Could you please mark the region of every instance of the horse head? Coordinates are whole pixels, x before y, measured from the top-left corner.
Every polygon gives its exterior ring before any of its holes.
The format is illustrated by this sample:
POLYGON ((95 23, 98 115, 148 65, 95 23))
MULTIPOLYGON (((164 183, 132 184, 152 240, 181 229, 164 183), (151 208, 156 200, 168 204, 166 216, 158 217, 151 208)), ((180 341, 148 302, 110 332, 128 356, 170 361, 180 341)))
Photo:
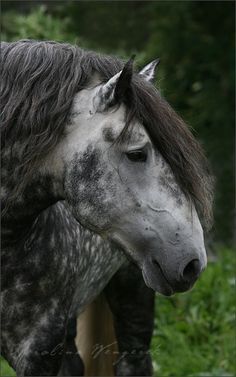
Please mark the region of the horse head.
POLYGON ((122 70, 105 82, 99 77, 89 86, 78 92, 74 99, 70 121, 66 129, 65 135, 54 152, 54 159, 59 160, 64 182, 64 192, 76 219, 85 226, 119 245, 141 268, 146 285, 161 293, 167 295, 190 289, 206 266, 207 261, 202 227, 196 205, 202 201, 204 206, 204 192, 200 192, 204 186, 201 164, 201 152, 199 146, 183 122, 163 99, 151 83, 159 60, 149 63, 140 73, 133 73, 132 58, 122 70))

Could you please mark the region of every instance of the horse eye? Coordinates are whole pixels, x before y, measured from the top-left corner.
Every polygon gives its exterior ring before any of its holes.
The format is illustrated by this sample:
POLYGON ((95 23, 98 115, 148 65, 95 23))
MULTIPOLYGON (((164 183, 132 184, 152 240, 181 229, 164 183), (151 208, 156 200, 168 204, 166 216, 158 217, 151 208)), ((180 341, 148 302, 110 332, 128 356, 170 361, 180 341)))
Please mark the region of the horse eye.
POLYGON ((142 150, 136 150, 134 151, 126 152, 126 155, 129 160, 133 162, 145 162, 147 159, 147 155, 146 151, 142 150))

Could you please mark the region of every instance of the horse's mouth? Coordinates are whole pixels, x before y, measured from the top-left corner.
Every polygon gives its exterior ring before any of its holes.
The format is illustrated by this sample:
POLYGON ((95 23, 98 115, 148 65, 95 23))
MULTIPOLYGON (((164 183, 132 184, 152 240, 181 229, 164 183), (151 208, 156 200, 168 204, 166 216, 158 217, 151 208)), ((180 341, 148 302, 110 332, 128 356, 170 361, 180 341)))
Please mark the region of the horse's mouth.
POLYGON ((149 263, 144 263, 142 270, 143 277, 146 285, 150 288, 159 293, 165 296, 170 296, 174 294, 175 292, 171 285, 165 276, 159 264, 155 262, 155 268, 153 268, 153 265, 149 263))
POLYGON ((170 296, 175 293, 175 291, 165 276, 158 262, 154 264, 148 260, 145 260, 143 263, 137 256, 134 251, 131 255, 130 249, 124 242, 121 238, 116 235, 112 234, 112 237, 110 234, 109 241, 115 245, 119 247, 125 252, 127 257, 129 258, 134 262, 141 268, 144 281, 147 286, 157 292, 165 296, 170 296))

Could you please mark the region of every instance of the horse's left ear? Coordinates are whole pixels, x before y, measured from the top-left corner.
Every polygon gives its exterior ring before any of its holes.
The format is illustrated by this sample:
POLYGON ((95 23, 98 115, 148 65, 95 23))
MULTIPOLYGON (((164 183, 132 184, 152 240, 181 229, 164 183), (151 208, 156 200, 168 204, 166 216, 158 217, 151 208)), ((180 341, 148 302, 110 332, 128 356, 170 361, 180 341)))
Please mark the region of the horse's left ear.
POLYGON ((160 59, 157 59, 153 61, 145 66, 139 73, 139 74, 143 76, 143 77, 146 81, 150 81, 152 82, 155 78, 156 71, 158 66, 160 62, 160 59))
POLYGON ((127 90, 130 86, 132 78, 133 72, 133 64, 134 56, 132 56, 130 60, 125 64, 124 68, 120 72, 115 75, 106 83, 100 88, 96 96, 94 104, 96 107, 96 111, 101 112, 107 108, 116 104, 117 103, 121 102, 124 97, 127 90))

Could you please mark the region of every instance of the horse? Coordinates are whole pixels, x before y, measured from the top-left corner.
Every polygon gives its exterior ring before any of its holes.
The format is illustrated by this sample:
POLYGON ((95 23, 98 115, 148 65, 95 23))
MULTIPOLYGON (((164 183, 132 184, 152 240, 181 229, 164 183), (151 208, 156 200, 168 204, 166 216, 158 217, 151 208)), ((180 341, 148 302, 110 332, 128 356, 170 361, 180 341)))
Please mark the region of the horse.
MULTIPOLYGON (((167 296, 190 289, 207 265, 203 230, 210 227, 212 216, 212 180, 207 160, 201 147, 184 122, 175 112, 152 83, 159 60, 154 60, 139 72, 134 69, 133 57, 127 63, 116 57, 103 55, 68 44, 49 41, 22 40, 10 43, 2 43, 1 50, 2 75, 1 92, 1 130, 2 186, 1 190, 2 208, 2 281, 1 288, 2 316, 2 353, 19 375, 56 375, 61 369, 67 324, 73 310, 80 314, 106 285, 127 257, 135 263, 147 286, 153 290, 167 296), (93 249, 86 240, 98 236, 93 249), (84 238, 84 248, 79 247, 84 238), (59 344, 62 350, 56 353, 59 344)), ((111 288, 109 295, 111 303, 114 292, 111 288)))

